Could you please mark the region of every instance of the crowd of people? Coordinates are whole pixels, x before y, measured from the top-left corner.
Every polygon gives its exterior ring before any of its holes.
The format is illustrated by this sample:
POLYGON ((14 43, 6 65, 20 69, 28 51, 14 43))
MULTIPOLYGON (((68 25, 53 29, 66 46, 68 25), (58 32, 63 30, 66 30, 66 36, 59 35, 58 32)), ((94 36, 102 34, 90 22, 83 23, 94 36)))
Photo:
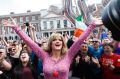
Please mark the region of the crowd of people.
POLYGON ((0 38, 0 79, 51 79, 69 79, 69 74, 70 70, 72 72, 71 79, 120 79, 120 44, 119 42, 112 39, 112 35, 110 31, 105 28, 102 23, 101 20, 96 20, 90 24, 89 25, 87 29, 78 37, 72 36, 70 36, 66 34, 62 35, 62 34, 56 32, 52 33, 50 37, 46 37, 42 38, 38 42, 35 33, 35 28, 30 22, 28 27, 29 33, 28 32, 27 34, 24 26, 26 25, 24 23, 22 28, 17 24, 14 22, 13 18, 11 22, 10 22, 6 20, 3 22, 3 26, 12 28, 18 34, 21 39, 22 40, 15 40, 11 41, 7 40, 3 37, 0 38))

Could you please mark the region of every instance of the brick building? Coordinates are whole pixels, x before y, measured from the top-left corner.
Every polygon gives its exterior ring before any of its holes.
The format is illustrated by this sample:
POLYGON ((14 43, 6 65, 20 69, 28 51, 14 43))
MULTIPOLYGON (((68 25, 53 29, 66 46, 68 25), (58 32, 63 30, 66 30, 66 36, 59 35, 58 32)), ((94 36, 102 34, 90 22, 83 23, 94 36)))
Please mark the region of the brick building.
MULTIPOLYGON (((39 11, 37 12, 32 12, 29 10, 28 9, 27 13, 22 13, 16 14, 13 12, 10 13, 10 15, 4 15, 0 16, 0 22, 5 19, 6 20, 10 20, 10 16, 11 17, 21 26, 24 24, 22 23, 31 22, 35 27, 37 32, 37 36, 39 37, 40 27, 40 12, 39 11)), ((0 25, 1 26, 0 29, 0 35, 3 35, 3 31, 5 35, 4 36, 11 40, 14 39, 19 39, 17 35, 16 36, 16 32, 15 34, 14 32, 11 28, 7 27, 2 27, 2 25, 0 25)))

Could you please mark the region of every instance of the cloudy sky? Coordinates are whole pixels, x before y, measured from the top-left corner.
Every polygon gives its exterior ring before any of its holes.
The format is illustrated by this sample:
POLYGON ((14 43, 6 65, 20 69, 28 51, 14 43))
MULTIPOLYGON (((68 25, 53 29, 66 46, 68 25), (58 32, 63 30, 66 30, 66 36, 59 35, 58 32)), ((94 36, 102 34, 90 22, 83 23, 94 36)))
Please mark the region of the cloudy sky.
MULTIPOLYGON (((21 13, 23 13, 27 11, 27 10, 36 11, 40 11, 42 9, 48 9, 49 6, 53 4, 62 4, 62 0, 0 0, 0 15, 3 15, 10 14, 10 12, 21 13)), ((87 0, 89 4, 98 3, 100 3, 101 0, 87 0)))

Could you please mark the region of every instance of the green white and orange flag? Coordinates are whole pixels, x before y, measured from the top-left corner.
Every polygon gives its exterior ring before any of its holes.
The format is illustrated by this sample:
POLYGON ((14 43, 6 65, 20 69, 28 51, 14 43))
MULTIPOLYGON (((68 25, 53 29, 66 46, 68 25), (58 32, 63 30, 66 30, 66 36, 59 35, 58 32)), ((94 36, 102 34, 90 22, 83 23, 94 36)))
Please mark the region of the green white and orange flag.
POLYGON ((75 22, 76 20, 76 29, 74 31, 74 36, 78 37, 86 30, 87 26, 83 21, 83 17, 84 16, 80 15, 77 17, 76 18, 75 22))

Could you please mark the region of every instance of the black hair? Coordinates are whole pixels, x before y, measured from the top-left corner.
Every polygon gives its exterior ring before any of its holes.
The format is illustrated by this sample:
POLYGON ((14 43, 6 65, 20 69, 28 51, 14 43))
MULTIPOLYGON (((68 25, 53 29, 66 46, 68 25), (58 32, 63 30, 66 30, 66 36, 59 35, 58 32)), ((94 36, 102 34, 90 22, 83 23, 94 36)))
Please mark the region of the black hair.
POLYGON ((106 43, 108 44, 104 44, 103 47, 104 48, 106 46, 110 46, 113 50, 114 48, 114 46, 110 43, 106 43))
MULTIPOLYGON (((15 79, 21 79, 23 71, 21 70, 23 70, 23 66, 21 61, 20 61, 18 66, 15 67, 14 71, 15 79)), ((37 70, 35 66, 32 62, 30 58, 29 59, 27 66, 28 67, 29 67, 33 75, 34 79, 38 79, 37 76, 37 70)), ((20 52, 19 59, 20 59, 21 54, 25 52, 22 52, 25 50, 21 50, 20 52)), ((29 53, 28 55, 30 56, 29 53)), ((27 52, 26 51, 26 53, 27 53, 27 52)))
POLYGON ((70 48, 74 42, 72 39, 73 38, 69 39, 68 39, 67 43, 67 47, 70 48))

